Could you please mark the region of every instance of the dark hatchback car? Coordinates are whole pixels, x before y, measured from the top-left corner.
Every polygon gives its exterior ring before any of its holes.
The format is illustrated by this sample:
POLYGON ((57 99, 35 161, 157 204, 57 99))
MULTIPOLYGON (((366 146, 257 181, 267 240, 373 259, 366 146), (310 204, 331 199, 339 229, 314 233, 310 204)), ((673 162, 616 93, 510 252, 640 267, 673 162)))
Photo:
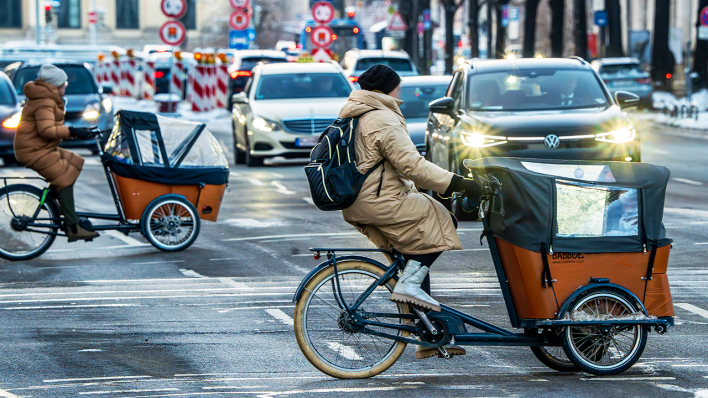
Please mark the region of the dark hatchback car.
MULTIPOLYGON (((483 61, 467 63, 456 70, 445 97, 431 102, 427 140, 427 158, 445 169, 464 175, 463 160, 497 156, 507 157, 640 162, 639 135, 623 108, 636 105, 640 97, 630 93, 618 91, 612 96, 590 64, 579 58, 564 59, 531 59, 483 61)), ((456 215, 465 217, 460 208, 460 203, 450 203, 451 209, 456 215)))
POLYGON ((408 131, 411 139, 420 153, 424 156, 426 151, 425 134, 429 112, 429 103, 434 100, 439 98, 444 97, 451 80, 451 76, 411 76, 402 78, 400 98, 404 103, 400 105, 400 110, 405 118, 408 131))
POLYGON ((4 73, 0 72, 0 156, 3 160, 5 165, 15 164, 16 160, 14 154, 13 144, 15 135, 20 119, 21 111, 21 107, 17 96, 10 80, 4 73))
MULTIPOLYGON (((28 82, 36 79, 41 65, 45 63, 52 63, 66 72, 68 76, 68 85, 65 92, 66 105, 65 126, 83 127, 96 126, 103 132, 103 141, 107 140, 108 134, 114 127, 113 105, 111 99, 103 93, 103 89, 97 82, 90 66, 86 63, 58 60, 37 60, 9 65, 5 70, 13 84, 20 101, 24 102, 25 98, 23 92, 24 85, 28 82)), ((70 148, 86 148, 97 154, 98 151, 94 139, 87 140, 65 140, 61 145, 70 148)))

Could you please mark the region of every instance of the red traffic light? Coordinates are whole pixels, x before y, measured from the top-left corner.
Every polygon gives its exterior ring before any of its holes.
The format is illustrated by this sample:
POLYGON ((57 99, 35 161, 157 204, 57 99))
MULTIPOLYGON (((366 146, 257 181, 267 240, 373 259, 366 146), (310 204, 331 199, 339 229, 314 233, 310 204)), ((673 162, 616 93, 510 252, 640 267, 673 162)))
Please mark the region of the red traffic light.
POLYGON ((671 79, 672 76, 671 73, 667 73, 666 76, 667 79, 671 79))
POLYGON ((347 15, 349 18, 354 18, 355 16, 355 11, 349 11, 348 10, 347 15))
POLYGON ((51 4, 47 3, 45 3, 45 11, 51 11, 52 9, 52 8, 51 4))

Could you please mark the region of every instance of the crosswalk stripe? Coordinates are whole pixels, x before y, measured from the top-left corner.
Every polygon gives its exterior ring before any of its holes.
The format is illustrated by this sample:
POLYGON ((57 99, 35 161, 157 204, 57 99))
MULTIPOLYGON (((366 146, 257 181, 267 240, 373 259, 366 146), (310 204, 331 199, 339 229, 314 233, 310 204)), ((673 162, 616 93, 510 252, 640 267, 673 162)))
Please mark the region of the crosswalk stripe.
POLYGON ((692 312, 701 316, 707 319, 708 319, 708 311, 688 303, 675 303, 674 305, 688 311, 692 312))

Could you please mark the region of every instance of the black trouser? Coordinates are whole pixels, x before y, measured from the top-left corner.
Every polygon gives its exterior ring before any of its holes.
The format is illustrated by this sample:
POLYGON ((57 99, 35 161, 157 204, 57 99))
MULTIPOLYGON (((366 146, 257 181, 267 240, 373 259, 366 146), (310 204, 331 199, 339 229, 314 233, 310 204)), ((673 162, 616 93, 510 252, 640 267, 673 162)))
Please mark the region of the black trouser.
MULTIPOLYGON (((427 266, 429 269, 431 266, 443 252, 435 252, 433 253, 422 254, 414 255, 406 254, 402 254, 404 259, 406 263, 410 260, 412 260, 420 262, 422 266, 427 266)), ((431 275, 427 274, 421 285, 421 289, 429 295, 431 294, 430 281, 430 276, 431 275)), ((451 215, 455 228, 456 230, 458 226, 458 222, 455 217, 451 213, 451 215)))
POLYGON ((73 185, 57 190, 54 187, 54 194, 57 199, 59 203, 61 212, 64 216, 65 224, 69 226, 77 224, 79 221, 79 217, 75 211, 75 207, 73 189, 73 185))

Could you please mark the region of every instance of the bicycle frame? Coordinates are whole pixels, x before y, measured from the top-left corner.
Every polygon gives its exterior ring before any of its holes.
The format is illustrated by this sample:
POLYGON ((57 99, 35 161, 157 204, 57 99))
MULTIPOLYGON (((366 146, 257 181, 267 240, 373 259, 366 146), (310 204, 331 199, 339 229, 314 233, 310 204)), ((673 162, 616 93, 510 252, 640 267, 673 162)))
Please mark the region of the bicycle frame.
MULTIPOLYGON (((117 221, 117 224, 112 224, 94 225, 95 231, 116 230, 126 233, 139 231, 140 226, 127 220, 125 217, 119 196, 109 169, 102 160, 104 152, 100 145, 99 136, 95 138, 104 171, 114 203, 116 208, 117 214, 112 214, 85 212, 76 212, 79 217, 110 221, 117 221)), ((62 218, 47 219, 37 218, 42 207, 45 203, 49 192, 49 187, 43 189, 39 204, 33 215, 30 219, 31 221, 26 223, 27 231, 50 235, 65 236, 65 234, 56 232, 35 230, 31 228, 41 228, 58 229, 62 228, 62 218), (39 223, 35 221, 51 221, 53 224, 39 223)), ((7 180, 40 180, 46 183, 46 179, 39 177, 2 177, 5 189, 8 188, 7 180)), ((8 206, 14 218, 17 218, 7 196, 8 206)))

